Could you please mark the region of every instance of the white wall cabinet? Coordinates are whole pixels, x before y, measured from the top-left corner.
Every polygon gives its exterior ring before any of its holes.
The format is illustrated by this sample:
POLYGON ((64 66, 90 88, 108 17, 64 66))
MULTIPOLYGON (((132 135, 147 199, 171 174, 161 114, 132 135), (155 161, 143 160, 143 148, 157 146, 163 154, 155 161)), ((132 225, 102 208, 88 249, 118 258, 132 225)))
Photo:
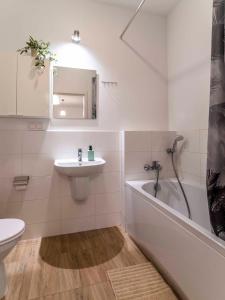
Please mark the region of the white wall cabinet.
POLYGON ((33 117, 41 117, 45 118, 49 117, 49 109, 50 87, 50 79, 49 62, 45 62, 45 68, 41 70, 37 69, 34 65, 33 58, 29 56, 23 56, 19 55, 18 58, 18 63, 17 86, 17 114, 19 115, 33 117))
POLYGON ((4 68, 4 72, 0 72, 0 116, 7 116, 30 117, 45 118, 49 118, 50 84, 50 65, 47 61, 44 70, 40 70, 34 67, 33 57, 14 54, 0 54, 0 62, 4 68))
POLYGON ((16 115, 16 96, 17 74, 17 54, 15 53, 1 53, 0 56, 0 64, 1 68, 0 77, 0 115, 5 116, 16 115))

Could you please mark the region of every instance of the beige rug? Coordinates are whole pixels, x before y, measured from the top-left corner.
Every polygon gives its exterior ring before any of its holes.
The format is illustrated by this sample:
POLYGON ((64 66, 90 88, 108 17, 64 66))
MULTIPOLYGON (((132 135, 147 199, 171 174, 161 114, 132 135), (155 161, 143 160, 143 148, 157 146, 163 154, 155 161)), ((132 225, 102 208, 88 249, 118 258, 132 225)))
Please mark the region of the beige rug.
POLYGON ((150 262, 142 264, 116 269, 108 271, 108 275, 117 300, 132 300, 136 299, 141 300, 177 300, 177 299, 170 287, 166 283, 158 272, 150 262))

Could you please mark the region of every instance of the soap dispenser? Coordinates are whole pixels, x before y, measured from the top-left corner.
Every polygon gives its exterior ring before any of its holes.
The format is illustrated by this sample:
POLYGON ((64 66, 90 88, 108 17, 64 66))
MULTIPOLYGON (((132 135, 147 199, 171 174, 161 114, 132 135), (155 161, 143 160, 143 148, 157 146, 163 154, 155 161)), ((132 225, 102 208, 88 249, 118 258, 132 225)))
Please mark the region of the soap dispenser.
POLYGON ((92 145, 90 145, 88 151, 88 161, 94 161, 94 153, 92 145))

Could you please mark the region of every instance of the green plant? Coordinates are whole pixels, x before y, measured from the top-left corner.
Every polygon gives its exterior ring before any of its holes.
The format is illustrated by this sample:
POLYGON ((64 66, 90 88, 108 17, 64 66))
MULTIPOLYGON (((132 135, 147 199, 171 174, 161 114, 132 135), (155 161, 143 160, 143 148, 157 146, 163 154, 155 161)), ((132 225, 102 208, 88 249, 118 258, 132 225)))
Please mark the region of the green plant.
POLYGON ((35 66, 39 68, 41 68, 45 67, 45 60, 54 61, 56 60, 56 56, 55 54, 51 52, 49 48, 50 44, 49 42, 44 42, 41 40, 37 40, 35 39, 31 36, 29 36, 29 40, 26 42, 26 46, 22 48, 17 50, 21 55, 25 53, 29 53, 29 51, 31 55, 34 56, 35 62, 35 66))

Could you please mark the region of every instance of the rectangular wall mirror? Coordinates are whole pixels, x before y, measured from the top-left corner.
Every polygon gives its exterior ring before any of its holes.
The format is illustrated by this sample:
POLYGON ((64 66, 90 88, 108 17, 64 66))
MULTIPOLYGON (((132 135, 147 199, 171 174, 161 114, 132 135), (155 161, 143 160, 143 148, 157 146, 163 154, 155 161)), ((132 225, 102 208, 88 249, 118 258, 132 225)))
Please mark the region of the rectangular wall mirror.
POLYGON ((96 119, 97 115, 96 111, 97 103, 97 89, 98 83, 97 78, 97 74, 95 70, 89 70, 72 68, 62 67, 54 67, 53 76, 53 117, 60 119, 96 119))

